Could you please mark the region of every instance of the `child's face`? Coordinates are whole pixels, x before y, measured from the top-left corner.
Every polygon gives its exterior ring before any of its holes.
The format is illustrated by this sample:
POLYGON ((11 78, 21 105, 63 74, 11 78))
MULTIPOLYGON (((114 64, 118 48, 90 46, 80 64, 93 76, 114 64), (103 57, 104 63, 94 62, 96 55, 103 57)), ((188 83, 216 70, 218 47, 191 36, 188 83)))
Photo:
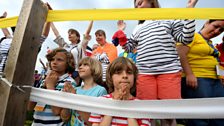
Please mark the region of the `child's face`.
POLYGON ((132 71, 126 70, 120 70, 122 71, 118 71, 113 74, 112 77, 113 82, 115 90, 123 89, 123 87, 127 87, 127 90, 130 91, 130 90, 133 86, 134 82, 134 75, 132 71))
POLYGON ((80 65, 78 69, 80 71, 78 71, 80 78, 84 79, 85 78, 91 77, 91 71, 90 66, 86 63, 84 63, 80 65))
POLYGON ((57 52, 56 54, 52 59, 51 64, 51 68, 52 70, 57 72, 58 73, 62 75, 64 74, 67 68, 67 61, 66 54, 62 52, 57 52))

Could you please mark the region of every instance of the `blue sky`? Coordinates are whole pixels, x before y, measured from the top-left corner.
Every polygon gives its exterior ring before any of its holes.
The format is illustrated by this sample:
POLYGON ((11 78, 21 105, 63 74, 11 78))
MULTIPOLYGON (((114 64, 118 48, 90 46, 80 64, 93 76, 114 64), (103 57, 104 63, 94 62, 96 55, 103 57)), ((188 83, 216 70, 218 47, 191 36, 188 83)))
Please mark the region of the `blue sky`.
MULTIPOLYGON (((94 9, 94 8, 98 9, 121 8, 133 8, 133 0, 43 0, 44 2, 48 2, 55 10, 78 9, 94 9)), ((85 31, 88 25, 89 21, 67 21, 65 22, 55 22, 55 24, 60 34, 64 37, 66 41, 68 41, 67 36, 67 31, 69 28, 73 28, 77 29, 80 33, 82 35, 85 31)), ((109 42, 111 41, 111 37, 116 30, 116 21, 95 21, 93 27, 91 34, 92 35, 92 39, 89 43, 90 47, 95 43, 95 39, 94 32, 98 29, 102 29, 106 31, 107 37, 107 41, 109 42)), ((23 2, 23 0, 0 0, 1 5, 0 10, 0 14, 1 14, 5 11, 9 12, 8 13, 8 17, 14 16, 18 16, 23 2)), ((222 0, 198 0, 198 2, 196 6, 198 8, 224 8, 224 1, 222 0)), ((188 0, 159 0, 161 8, 183 8, 185 7, 188 0)), ((44 61, 46 61, 45 57, 46 51, 47 46, 51 48, 56 48, 57 46, 53 41, 55 37, 54 36, 54 35, 51 30, 50 33, 46 41, 43 45, 43 47, 40 53, 39 52, 38 58, 40 58, 44 61)), ((137 21, 125 21, 127 24, 126 32, 129 37, 137 22, 137 21)), ((197 31, 201 28, 205 21, 201 20, 197 20, 197 22, 196 27, 197 31)), ((220 43, 223 34, 213 39, 214 43, 220 43)), ((37 69, 41 69, 39 68, 41 67, 37 59, 37 69)), ((0 32, 0 36, 3 36, 2 32, 0 32)), ((121 52, 121 50, 119 47, 119 52, 121 52)))

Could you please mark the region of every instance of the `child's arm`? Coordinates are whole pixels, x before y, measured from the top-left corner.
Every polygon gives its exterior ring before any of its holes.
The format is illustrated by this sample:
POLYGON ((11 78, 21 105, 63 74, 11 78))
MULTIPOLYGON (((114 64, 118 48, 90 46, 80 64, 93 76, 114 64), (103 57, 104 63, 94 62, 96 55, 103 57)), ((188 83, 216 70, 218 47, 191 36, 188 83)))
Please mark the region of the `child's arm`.
POLYGON ((112 118, 112 116, 105 115, 102 120, 100 124, 98 125, 101 126, 111 126, 112 118))
MULTIPOLYGON (((10 33, 7 28, 2 28, 2 31, 5 37, 7 38, 11 38, 12 37, 10 33)), ((7 12, 4 12, 2 16, 0 16, 0 18, 6 18, 7 16, 7 12)))
POLYGON ((36 106, 36 102, 30 101, 29 102, 27 107, 27 111, 33 111, 35 106, 36 106))
POLYGON ((60 113, 60 116, 63 122, 68 122, 71 116, 71 110, 69 109, 63 108, 60 113))
POLYGON ((128 126, 139 126, 139 125, 136 119, 132 118, 128 118, 128 126))
MULTIPOLYGON (((61 118, 63 122, 65 122, 69 121, 70 118, 72 113, 70 109, 64 108, 62 108, 60 115, 61 118)), ((76 90, 75 90, 70 82, 65 82, 63 91, 69 93, 71 93, 76 94, 76 90)))
MULTIPOLYGON (((55 87, 58 81, 59 76, 57 72, 53 71, 51 71, 47 76, 45 80, 46 89, 53 90, 55 90, 55 87)), ((51 107, 52 111, 55 115, 59 115, 61 111, 61 108, 60 107, 52 106, 51 107)))
POLYGON ((84 121, 87 125, 87 126, 91 126, 91 124, 88 120, 90 116, 90 113, 86 112, 78 111, 79 114, 84 121))

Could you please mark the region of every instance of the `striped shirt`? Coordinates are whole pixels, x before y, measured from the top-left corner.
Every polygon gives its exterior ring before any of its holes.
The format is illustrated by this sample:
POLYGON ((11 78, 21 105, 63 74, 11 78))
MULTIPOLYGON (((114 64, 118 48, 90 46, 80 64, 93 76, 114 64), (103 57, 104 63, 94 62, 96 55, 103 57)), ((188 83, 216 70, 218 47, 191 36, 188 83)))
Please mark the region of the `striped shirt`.
MULTIPOLYGON (((114 117, 116 116, 112 117, 112 119, 111 126, 128 126, 128 118, 122 117, 114 117)), ((100 123, 102 120, 104 115, 94 114, 96 113, 91 113, 90 117, 89 118, 89 122, 94 123, 100 123)), ((150 120, 148 119, 136 119, 138 124, 140 125, 138 126, 151 126, 150 120)), ((110 94, 103 96, 103 97, 107 98, 112 99, 112 94, 110 94)), ((131 99, 134 100, 138 100, 136 99, 131 99)))
MULTIPOLYGON (((8 53, 11 46, 12 40, 12 38, 7 38, 3 40, 0 45, 0 52, 2 56, 0 57, 2 57, 2 61, 0 63, 0 72, 2 73, 4 70, 5 65, 8 57, 8 53)), ((42 44, 46 39, 46 37, 42 35, 40 39, 40 43, 42 46, 42 44)))
POLYGON ((6 62, 8 55, 9 49, 11 46, 12 38, 7 38, 3 40, 0 45, 0 49, 2 60, 0 63, 0 72, 3 72, 6 62))
MULTIPOLYGON (((63 123, 60 117, 60 115, 54 115, 54 113, 53 113, 50 105, 45 105, 44 110, 42 111, 35 111, 33 116, 34 118, 32 125, 33 126, 60 126, 64 125, 64 121, 63 123)), ((63 74, 65 75, 60 76, 55 90, 58 90, 59 91, 63 89, 65 81, 66 83, 67 81, 72 83, 73 87, 77 86, 74 80, 75 79, 73 79, 67 74, 63 74)), ((36 103, 38 104, 36 105, 41 104, 44 106, 44 104, 42 103, 36 103)), ((44 80, 41 85, 41 87, 43 86, 44 82, 44 80)))
POLYGON ((176 42, 180 42, 184 44, 187 44, 192 42, 194 35, 195 29, 195 25, 194 20, 154 20, 152 21, 146 21, 142 24, 138 25, 133 32, 131 37, 126 45, 126 51, 130 52, 135 48, 137 47, 137 50, 138 54, 136 60, 136 64, 139 70, 140 75, 141 74, 150 74, 152 75, 157 74, 174 73, 179 71, 182 69, 180 64, 179 57, 176 50, 176 42))

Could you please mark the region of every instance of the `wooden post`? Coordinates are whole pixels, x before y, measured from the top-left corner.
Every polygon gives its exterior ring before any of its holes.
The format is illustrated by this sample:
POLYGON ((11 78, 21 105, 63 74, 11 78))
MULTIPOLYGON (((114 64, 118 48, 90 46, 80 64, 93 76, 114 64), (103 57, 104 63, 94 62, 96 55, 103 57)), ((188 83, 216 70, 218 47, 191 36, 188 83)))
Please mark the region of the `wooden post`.
POLYGON ((6 77, 1 79, 0 88, 0 101, 1 105, 0 110, 0 126, 23 126, 26 118, 27 102, 28 104, 30 93, 30 89, 23 88, 22 86, 27 85, 32 85, 33 81, 33 76, 35 67, 36 59, 40 45, 40 37, 42 32, 43 26, 47 16, 47 7, 39 0, 24 0, 17 24, 13 39, 4 73, 6 77))

